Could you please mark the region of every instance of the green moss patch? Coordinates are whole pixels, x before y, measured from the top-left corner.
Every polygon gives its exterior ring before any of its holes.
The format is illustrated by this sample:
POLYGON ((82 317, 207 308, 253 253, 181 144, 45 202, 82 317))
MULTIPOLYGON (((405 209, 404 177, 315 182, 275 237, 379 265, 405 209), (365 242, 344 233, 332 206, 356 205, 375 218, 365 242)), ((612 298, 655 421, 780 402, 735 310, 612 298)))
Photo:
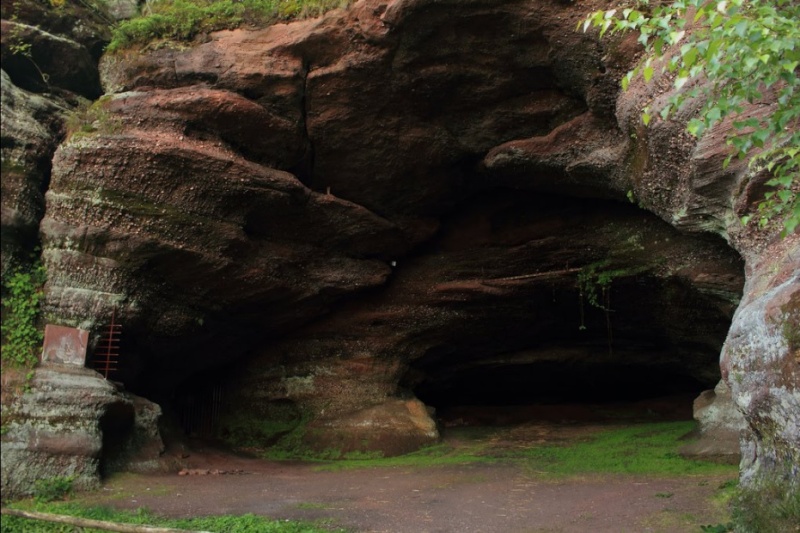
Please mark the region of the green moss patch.
POLYGON ((681 475, 703 475, 738 472, 735 466, 718 464, 710 462, 686 459, 678 455, 678 448, 687 442, 682 438, 694 428, 695 423, 690 421, 642 424, 603 431, 586 441, 567 445, 551 446, 536 446, 516 452, 516 456, 525 461, 525 466, 532 471, 550 475, 574 475, 588 473, 608 473, 664 476, 681 475))
POLYGON ((661 476, 712 475, 729 473, 735 477, 737 470, 736 466, 686 459, 679 455, 678 448, 686 444, 685 436, 696 426, 694 421, 681 421, 640 424, 618 428, 610 428, 571 442, 561 442, 557 444, 503 445, 502 429, 488 435, 484 428, 474 428, 475 432, 466 433, 462 429, 455 441, 449 441, 409 454, 388 458, 370 458, 352 457, 320 467, 326 470, 384 467, 415 467, 422 468, 479 463, 506 462, 516 464, 537 477, 567 476, 597 473, 661 476))
POLYGON ((157 0, 148 4, 142 16, 121 23, 115 29, 107 51, 112 52, 160 39, 178 41, 190 40, 201 34, 224 29, 232 29, 245 25, 262 27, 278 22, 320 15, 329 10, 349 5, 349 0, 157 0))

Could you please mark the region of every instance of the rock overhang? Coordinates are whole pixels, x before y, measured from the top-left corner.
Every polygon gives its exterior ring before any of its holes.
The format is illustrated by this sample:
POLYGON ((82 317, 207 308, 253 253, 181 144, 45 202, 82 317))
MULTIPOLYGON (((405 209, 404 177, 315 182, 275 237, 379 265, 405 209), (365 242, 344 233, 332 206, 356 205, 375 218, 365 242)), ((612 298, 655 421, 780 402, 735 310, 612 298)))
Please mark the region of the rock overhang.
MULTIPOLYGON (((133 98, 114 97, 109 111, 121 128, 69 142, 57 160, 43 234, 51 272, 49 310, 72 321, 91 320, 118 304, 144 340, 136 350, 147 369, 137 379, 141 383, 170 369, 178 380, 188 378, 193 363, 206 369, 248 358, 247 368, 267 368, 266 387, 277 401, 297 395, 313 411, 326 394, 342 399, 338 413, 368 408, 397 396, 405 368, 437 345, 436 328, 455 327, 453 335, 474 349, 478 307, 513 293, 497 279, 579 268, 586 274, 628 268, 642 259, 618 256, 603 247, 570 260, 556 253, 546 261, 524 253, 504 263, 500 252, 474 262, 492 274, 465 278, 475 254, 440 254, 450 224, 463 220, 473 198, 506 189, 523 204, 524 192, 531 194, 527 212, 537 215, 536 201, 569 205, 562 197, 633 201, 690 234, 720 233, 753 265, 766 246, 735 222, 745 169, 716 170, 707 162, 717 160, 724 146, 706 139, 697 146, 682 134, 682 123, 658 123, 650 134, 637 125, 637 105, 656 89, 639 86, 620 96, 616 83, 638 52, 626 38, 607 44, 573 31, 584 10, 549 2, 365 2, 318 19, 256 31, 219 32, 205 43, 180 50, 165 48, 103 59, 106 90, 138 89, 133 98), (230 182, 280 170, 294 203, 265 203, 247 212, 253 191, 230 182), (188 155, 94 172, 110 161, 158 153, 159 139, 188 155), (439 302, 416 305, 408 300, 417 284, 439 293, 439 302), (76 184, 83 180, 113 193, 93 204, 76 184), (296 378, 311 386, 293 390, 280 380, 296 378), (439 269, 439 284, 423 278, 426 268, 439 269), (157 181, 143 193, 134 184, 151 176, 157 181), (119 268, 124 254, 140 262, 132 268, 119 268), (171 187, 174 194, 159 197, 157 183, 171 187), (197 181, 203 184, 195 194, 184 187, 197 181), (287 210, 300 222, 285 222, 287 210), (450 263, 467 266, 455 274, 450 263)), ((713 368, 741 282, 741 268, 732 252, 702 259, 721 245, 700 237, 684 248, 667 251, 668 259, 690 263, 701 257, 702 269, 676 265, 669 277, 654 267, 611 285, 615 305, 626 291, 637 305, 652 294, 666 302, 662 320, 684 325, 658 337, 672 350, 705 354, 703 368, 713 368), (686 300, 705 304, 676 306, 672 315, 668 303, 686 300)), ((544 246, 544 238, 526 241, 511 231, 506 247, 544 246)), ((577 299, 576 272, 562 278, 563 296, 577 299)), ((569 215, 550 219, 543 227, 557 236, 569 215)), ((623 248, 642 222, 646 216, 615 237, 623 248)), ((577 219, 589 229, 614 227, 601 219, 577 219)), ((509 304, 507 316, 530 313, 530 306, 509 304)), ((602 332, 607 314, 597 307, 596 328, 602 332)), ((530 348, 523 334, 507 351, 530 348)), ((588 232, 592 244, 615 236, 588 232)), ((796 381, 783 377, 782 390, 796 389, 796 381)), ((608 335, 598 335, 594 344, 604 350, 608 335)), ((490 329, 485 339, 500 340, 500 332, 490 329)), ((523 299, 537 294, 516 287, 523 299)))

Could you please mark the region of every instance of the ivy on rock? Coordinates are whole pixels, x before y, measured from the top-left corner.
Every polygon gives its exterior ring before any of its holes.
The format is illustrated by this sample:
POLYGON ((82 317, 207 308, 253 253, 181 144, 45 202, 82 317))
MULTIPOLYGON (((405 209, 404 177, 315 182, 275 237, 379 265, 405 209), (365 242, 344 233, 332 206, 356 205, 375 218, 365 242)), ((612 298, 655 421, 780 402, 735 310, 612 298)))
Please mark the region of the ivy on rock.
POLYGON ((766 183, 772 187, 760 203, 757 218, 762 228, 772 220, 783 219, 783 236, 792 233, 800 224, 800 79, 800 3, 792 0, 678 0, 666 5, 640 0, 632 7, 597 11, 588 15, 582 24, 584 32, 591 27, 600 28, 600 35, 631 30, 639 31, 639 42, 646 48, 647 58, 621 80, 625 90, 636 76, 640 76, 649 83, 658 69, 672 73, 676 93, 662 109, 652 110, 646 107, 641 114, 643 122, 648 125, 656 112, 664 119, 691 100, 701 98, 704 102, 697 116, 689 121, 687 129, 696 138, 727 117, 732 118, 734 129, 726 141, 733 149, 723 165, 728 165, 733 157, 748 158, 752 172, 767 171, 772 176, 766 183), (761 117, 752 116, 747 109, 749 104, 772 105, 770 112, 761 117))

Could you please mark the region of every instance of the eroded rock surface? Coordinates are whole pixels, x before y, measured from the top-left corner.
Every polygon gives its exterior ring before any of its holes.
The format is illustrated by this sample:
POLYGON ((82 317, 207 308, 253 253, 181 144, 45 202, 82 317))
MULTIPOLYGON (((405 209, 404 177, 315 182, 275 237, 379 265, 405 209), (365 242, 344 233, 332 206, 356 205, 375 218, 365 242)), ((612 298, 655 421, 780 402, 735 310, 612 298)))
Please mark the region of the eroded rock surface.
POLYGON ((534 9, 524 2, 457 4, 463 15, 451 18, 452 4, 366 2, 321 18, 253 31, 220 31, 198 46, 125 53, 103 58, 104 84, 114 95, 97 105, 93 134, 73 136, 58 152, 48 198, 48 213, 42 225, 46 263, 52 267, 47 306, 64 322, 87 327, 117 306, 129 331, 138 338, 149 381, 193 363, 192 369, 223 363, 244 352, 258 336, 277 334, 327 312, 332 303, 353 293, 385 284, 393 262, 433 235, 445 213, 474 191, 488 188, 476 178, 475 164, 492 146, 515 137, 541 134, 592 109, 609 114, 594 89, 611 75, 596 71, 601 49, 593 38, 571 31, 579 14, 548 4, 534 9), (492 49, 492 54, 463 54, 464 50, 492 49), (566 59, 566 46, 576 52, 566 59))
POLYGON ((156 469, 163 446, 157 427, 161 409, 151 402, 120 391, 98 373, 88 369, 51 364, 39 366, 30 384, 30 392, 19 395, 15 401, 3 409, 2 464, 2 493, 4 499, 32 493, 37 481, 71 478, 76 489, 96 488, 102 473, 108 473, 112 467, 130 469, 156 469))
POLYGON ((102 92, 97 64, 109 35, 110 20, 105 17, 101 3, 97 9, 89 4, 66 2, 60 7, 32 0, 4 1, 0 5, 0 56, 2 60, 2 141, 0 148, 2 163, 2 274, 5 278, 12 269, 28 262, 38 237, 38 226, 44 212, 44 193, 49 183, 53 153, 63 138, 67 116, 87 101, 83 98, 97 98, 102 92))
POLYGON ((21 263, 31 248, 30 243, 36 240, 39 223, 44 213, 44 190, 49 179, 51 158, 60 137, 61 122, 66 110, 64 103, 55 101, 25 91, 15 86, 3 69, 0 74, 2 86, 2 123, 0 152, 2 156, 2 217, 0 224, 2 235, 2 272, 4 279, 14 266, 21 263))
POLYGON ((460 402, 517 403, 524 397, 563 402, 602 398, 619 400, 639 394, 655 396, 715 383, 718 375, 718 358, 741 285, 741 266, 736 254, 715 239, 699 245, 654 217, 647 217, 631 206, 532 195, 502 193, 478 199, 446 223, 439 236, 424 253, 398 261, 386 289, 342 306, 337 312, 261 350, 235 377, 242 407, 257 401, 294 402, 323 420, 349 415, 352 411, 414 392, 431 405, 446 406, 460 402))
POLYGON ((618 94, 617 82, 639 53, 633 38, 602 41, 573 29, 592 5, 515 1, 364 0, 316 19, 260 29, 217 32, 190 47, 167 46, 104 57, 101 71, 107 96, 92 107, 83 126, 56 153, 41 233, 48 270, 47 311, 61 322, 90 328, 116 312, 128 335, 120 380, 151 397, 175 402, 176 382, 188 388, 199 373, 236 391, 231 407, 257 415, 273 401, 312 418, 316 444, 328 439, 348 449, 365 440, 357 427, 380 427, 382 437, 364 447, 386 451, 392 425, 413 444, 434 438, 426 411, 397 415, 398 406, 415 405, 414 394, 432 404, 482 386, 489 397, 534 383, 552 396, 563 382, 575 394, 678 383, 693 391, 712 386, 719 380, 718 359, 743 283, 742 256, 748 263, 746 296, 726 342, 726 368, 752 372, 753 379, 730 384, 734 400, 746 416, 758 459, 745 464, 746 476, 767 476, 771 464, 797 463, 798 436, 781 425, 795 423, 797 380, 794 341, 780 343, 778 334, 797 325, 791 306, 798 267, 791 243, 740 225, 738 218, 757 203, 761 176, 751 177, 744 162, 723 169, 725 123, 698 141, 683 132, 692 109, 646 129, 638 122, 642 105, 668 101, 668 79, 618 94), (762 368, 762 342, 772 355, 762 368), (754 402, 757 385, 770 387, 754 402))
POLYGON ((739 464, 741 459, 740 439, 747 426, 743 416, 736 406, 732 399, 730 389, 725 381, 721 380, 713 390, 705 390, 695 400, 693 406, 693 414, 698 423, 698 438, 680 448, 680 452, 683 456, 714 460, 732 464, 739 464))
POLYGON ((796 490, 800 463, 800 340, 800 236, 794 235, 769 247, 767 252, 750 261, 743 299, 734 317, 722 355, 722 371, 730 386, 733 400, 744 415, 748 423, 742 443, 741 481, 745 487, 756 487, 764 483, 790 483, 796 490))

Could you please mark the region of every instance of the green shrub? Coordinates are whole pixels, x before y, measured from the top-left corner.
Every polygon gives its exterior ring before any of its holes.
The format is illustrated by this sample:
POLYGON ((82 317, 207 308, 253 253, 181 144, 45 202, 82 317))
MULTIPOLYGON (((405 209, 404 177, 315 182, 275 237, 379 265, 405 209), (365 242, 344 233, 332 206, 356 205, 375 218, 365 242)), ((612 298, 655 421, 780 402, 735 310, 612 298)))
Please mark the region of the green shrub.
POLYGON ((161 0, 152 2, 142 16, 121 22, 115 29, 107 51, 113 52, 127 48, 137 44, 145 44, 151 41, 161 39, 180 41, 190 40, 200 34, 219 30, 236 28, 242 25, 265 26, 278 22, 320 15, 329 10, 348 5, 351 0, 161 0))
POLYGON ((44 267, 38 260, 27 270, 20 269, 10 275, 3 283, 5 296, 2 302, 3 312, 1 329, 2 333, 2 358, 4 362, 8 362, 18 366, 31 368, 38 362, 38 349, 42 346, 43 334, 38 324, 40 313, 40 303, 43 296, 43 286, 46 280, 46 272, 44 267))
POLYGON ((56 477, 38 480, 35 482, 33 495, 36 502, 41 503, 47 503, 63 499, 71 493, 73 488, 74 476, 56 477))

